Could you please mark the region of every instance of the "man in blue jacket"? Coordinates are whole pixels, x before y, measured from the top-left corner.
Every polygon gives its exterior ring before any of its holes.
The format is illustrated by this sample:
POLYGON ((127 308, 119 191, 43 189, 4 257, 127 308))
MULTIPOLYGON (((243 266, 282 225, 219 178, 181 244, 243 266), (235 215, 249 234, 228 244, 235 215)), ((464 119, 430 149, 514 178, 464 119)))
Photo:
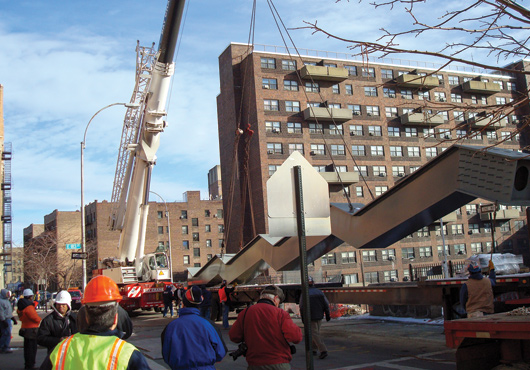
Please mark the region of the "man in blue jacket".
MULTIPOLYGON (((322 319, 326 316, 326 321, 330 321, 330 312, 329 303, 323 292, 314 286, 314 280, 310 275, 308 280, 309 286, 309 298, 310 304, 312 343, 314 348, 316 347, 320 352, 319 358, 322 359, 326 358, 328 354, 327 348, 320 333, 322 319)), ((301 296, 300 305, 300 312, 303 313, 302 298, 301 296)), ((314 350, 312 354, 317 354, 314 350)))
POLYGON ((212 322, 200 316, 199 306, 203 300, 201 290, 198 286, 191 286, 182 297, 182 301, 184 306, 180 311, 179 317, 167 325, 161 335, 162 343, 162 354, 165 362, 169 365, 171 369, 194 369, 215 370, 214 364, 221 361, 226 354, 226 346, 217 330, 214 326, 212 322))

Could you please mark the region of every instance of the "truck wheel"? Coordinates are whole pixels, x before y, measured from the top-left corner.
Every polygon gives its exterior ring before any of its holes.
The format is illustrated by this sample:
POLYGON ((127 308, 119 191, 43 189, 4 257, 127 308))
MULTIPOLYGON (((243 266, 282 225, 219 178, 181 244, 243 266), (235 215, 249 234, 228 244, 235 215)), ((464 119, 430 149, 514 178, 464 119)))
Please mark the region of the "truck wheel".
POLYGON ((159 307, 154 307, 154 311, 158 313, 161 312, 161 308, 159 307))

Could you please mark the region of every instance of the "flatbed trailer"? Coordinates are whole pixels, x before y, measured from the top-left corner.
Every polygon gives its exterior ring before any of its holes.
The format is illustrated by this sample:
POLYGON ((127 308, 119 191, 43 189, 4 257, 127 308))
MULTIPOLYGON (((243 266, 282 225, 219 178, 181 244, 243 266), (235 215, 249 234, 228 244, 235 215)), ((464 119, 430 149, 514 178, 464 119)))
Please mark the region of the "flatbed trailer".
POLYGON ((446 345, 451 348, 457 348, 456 357, 458 370, 477 370, 490 369, 502 363, 530 363, 530 315, 516 316, 505 312, 479 317, 445 321, 444 326, 446 338, 446 345))

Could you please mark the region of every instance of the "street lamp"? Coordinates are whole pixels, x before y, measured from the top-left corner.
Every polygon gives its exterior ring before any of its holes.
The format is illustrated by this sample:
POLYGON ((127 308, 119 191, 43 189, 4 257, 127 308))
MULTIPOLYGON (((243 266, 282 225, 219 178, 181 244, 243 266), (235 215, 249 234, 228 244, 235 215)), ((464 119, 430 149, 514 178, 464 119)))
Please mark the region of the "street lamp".
MULTIPOLYGON (((82 253, 86 253, 85 224, 84 192, 84 153, 87 131, 93 119, 102 111, 108 108, 113 106, 120 105, 124 106, 128 108, 138 108, 140 105, 133 103, 113 103, 102 108, 95 113, 90 119, 85 129, 84 134, 83 140, 81 143, 81 196, 81 241, 82 253)), ((83 291, 87 283, 86 264, 86 259, 82 259, 82 286, 83 291)))
POLYGON ((170 223, 169 214, 166 202, 159 194, 151 190, 150 189, 150 193, 152 193, 158 196, 163 202, 165 206, 165 215, 167 219, 168 242, 169 254, 170 269, 170 273, 171 283, 173 283, 172 261, 172 259, 171 240, 170 227, 170 223))

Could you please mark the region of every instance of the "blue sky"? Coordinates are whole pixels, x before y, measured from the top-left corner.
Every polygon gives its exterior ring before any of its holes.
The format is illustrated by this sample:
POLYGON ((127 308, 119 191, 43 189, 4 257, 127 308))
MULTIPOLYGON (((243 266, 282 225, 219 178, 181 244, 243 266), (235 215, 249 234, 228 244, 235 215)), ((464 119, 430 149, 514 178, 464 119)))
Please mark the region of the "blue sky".
MULTIPOLYGON (((43 217, 54 210, 73 211, 80 209, 80 143, 89 118, 107 104, 130 101, 134 82, 136 41, 145 46, 159 40, 167 0, 140 1, 136 0, 90 1, 56 0, 24 1, 0 0, 0 82, 4 87, 5 141, 13 143, 13 238, 16 246, 22 244, 22 229, 32 223, 43 223, 43 217)), ((153 172, 151 188, 167 201, 182 201, 182 194, 188 190, 200 190, 203 198, 207 197, 207 171, 219 162, 216 107, 216 97, 219 93, 218 56, 232 42, 248 42, 252 0, 188 0, 188 4, 168 111, 169 126, 162 135, 157 164, 153 172)), ((395 19, 388 18, 388 9, 374 10, 368 2, 324 0, 276 0, 275 5, 287 27, 302 27, 305 21, 318 21, 318 25, 334 33, 358 39, 373 39, 379 28, 397 24, 395 19)), ((88 131, 85 154, 85 203, 110 199, 125 108, 118 106, 105 110, 94 119, 88 131)), ((283 45, 266 1, 259 0, 254 42, 258 44, 283 45)), ((297 47, 348 53, 347 44, 313 34, 308 30, 292 30, 291 34, 297 47)))

